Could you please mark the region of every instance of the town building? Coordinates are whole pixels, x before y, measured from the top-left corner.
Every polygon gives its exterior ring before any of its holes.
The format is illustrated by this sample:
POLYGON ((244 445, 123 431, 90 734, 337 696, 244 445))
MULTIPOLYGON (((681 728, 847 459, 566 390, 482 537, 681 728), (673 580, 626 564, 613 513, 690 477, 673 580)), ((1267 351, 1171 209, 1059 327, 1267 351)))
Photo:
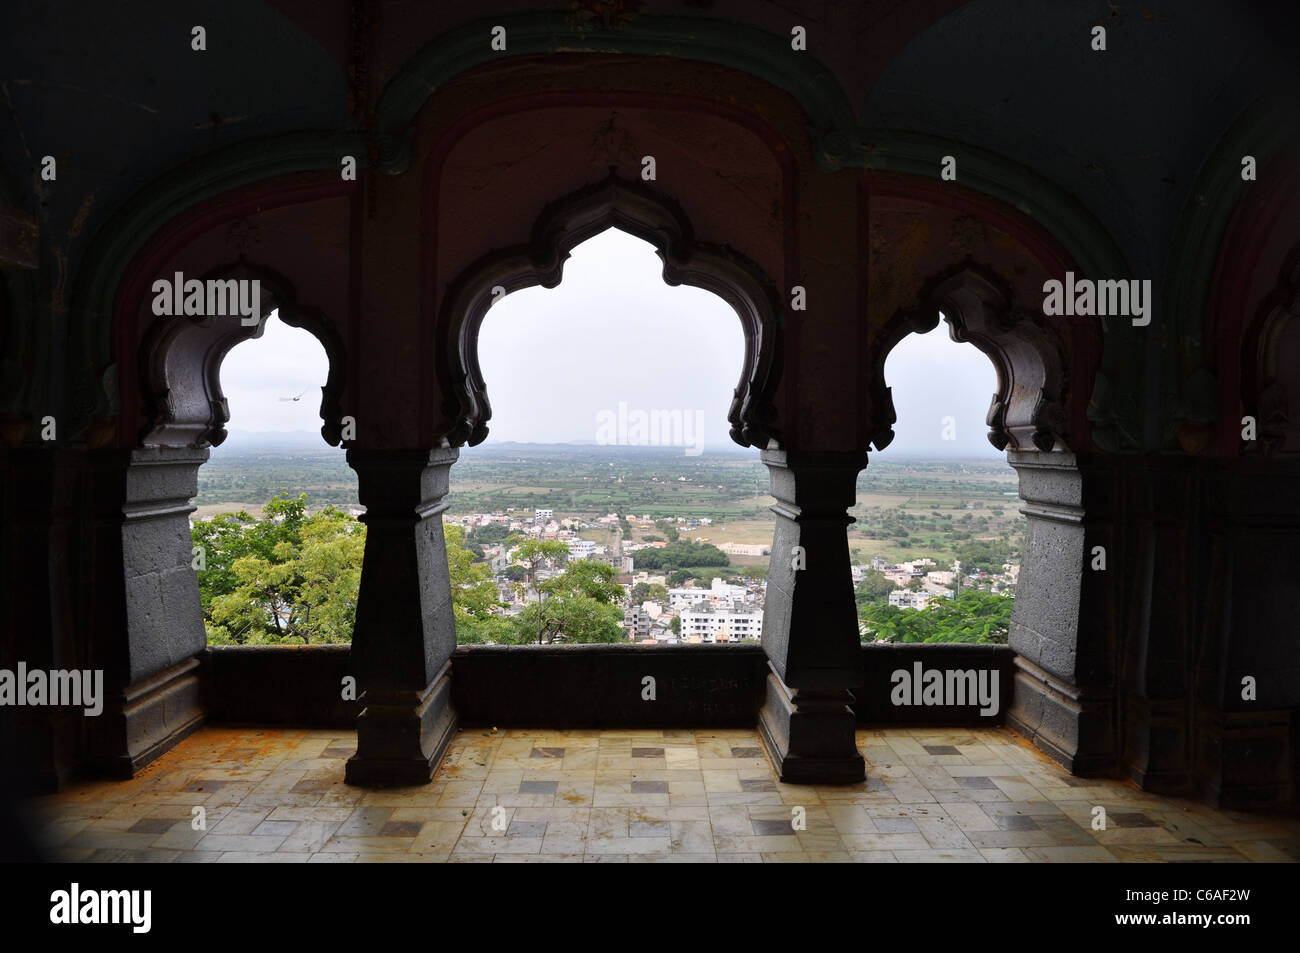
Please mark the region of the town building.
POLYGON ((750 593, 746 587, 724 583, 720 577, 713 577, 708 589, 691 586, 669 588, 669 604, 671 609, 680 609, 693 606, 702 601, 715 605, 750 599, 750 593))
POLYGON ((579 538, 566 540, 571 559, 576 560, 589 559, 595 556, 597 552, 597 545, 595 542, 579 538))
POLYGON ((706 610, 686 609, 679 613, 682 641, 707 643, 758 640, 762 634, 763 609, 719 609, 711 608, 706 610))
POLYGON ((649 637, 652 621, 650 615, 640 606, 626 608, 624 615, 624 624, 630 641, 640 641, 649 637))
POLYGON ((904 608, 922 609, 926 608, 934 597, 931 593, 903 589, 890 592, 888 596, 888 605, 904 608))

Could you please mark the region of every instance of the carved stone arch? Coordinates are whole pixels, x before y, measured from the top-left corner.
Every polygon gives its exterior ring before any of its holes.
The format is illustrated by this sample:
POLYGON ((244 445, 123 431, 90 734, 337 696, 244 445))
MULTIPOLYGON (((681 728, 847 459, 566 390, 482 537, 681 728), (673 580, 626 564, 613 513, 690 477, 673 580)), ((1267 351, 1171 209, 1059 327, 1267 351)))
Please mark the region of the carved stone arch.
POLYGON ((930 281, 918 309, 901 312, 887 324, 871 353, 872 405, 875 409, 870 440, 876 450, 883 450, 894 438, 893 426, 897 419, 890 388, 885 383, 884 366, 890 352, 908 333, 925 333, 936 327, 941 312, 949 324, 951 340, 972 344, 991 359, 997 374, 997 390, 992 398, 987 418, 989 442, 999 450, 1069 451, 1065 409, 1068 377, 1061 338, 1050 328, 1023 311, 1003 283, 988 269, 966 262, 930 281))
POLYGON ((743 328, 745 353, 741 374, 728 414, 731 438, 740 445, 779 450, 783 436, 777 426, 773 395, 780 376, 782 327, 776 287, 758 266, 729 247, 696 242, 691 224, 675 202, 643 185, 619 178, 613 172, 605 179, 546 206, 533 227, 530 244, 486 255, 450 283, 441 306, 439 321, 439 380, 444 382, 443 423, 437 434, 443 446, 477 445, 486 438, 491 410, 478 360, 478 337, 483 319, 494 300, 493 288, 502 288, 506 293, 537 285, 553 289, 562 279, 564 263, 575 246, 613 226, 653 244, 662 262, 665 283, 698 287, 718 295, 736 311, 743 328))
POLYGON ((565 8, 533 11, 500 12, 458 24, 431 39, 404 63, 386 83, 375 108, 379 169, 386 174, 402 174, 410 165, 416 117, 434 93, 457 76, 484 64, 530 56, 585 52, 652 58, 661 63, 673 59, 712 63, 755 76, 792 96, 806 115, 810 149, 819 167, 828 172, 865 162, 865 151, 857 131, 854 106, 833 72, 808 51, 790 57, 789 36, 739 22, 701 16, 680 17, 641 12, 615 29, 596 28, 565 8), (508 32, 507 50, 495 51, 482 39, 498 26, 508 32))
POLYGON ((205 273, 201 280, 258 280, 261 294, 256 324, 244 324, 240 315, 195 317, 180 315, 162 316, 148 329, 141 347, 141 386, 145 422, 141 429, 141 447, 200 447, 221 445, 227 435, 225 425, 229 420, 228 404, 220 384, 220 366, 235 344, 263 335, 266 318, 277 309, 283 323, 309 331, 325 349, 329 368, 320 403, 321 434, 329 445, 339 446, 342 432, 340 401, 344 385, 345 363, 343 341, 332 323, 318 310, 300 305, 290 282, 278 273, 242 260, 205 273))
POLYGON ((1288 256, 1278 285, 1261 306, 1253 326, 1246 336, 1242 356, 1242 400, 1247 414, 1254 416, 1257 423, 1257 440, 1245 445, 1245 453, 1300 455, 1300 246, 1288 256))

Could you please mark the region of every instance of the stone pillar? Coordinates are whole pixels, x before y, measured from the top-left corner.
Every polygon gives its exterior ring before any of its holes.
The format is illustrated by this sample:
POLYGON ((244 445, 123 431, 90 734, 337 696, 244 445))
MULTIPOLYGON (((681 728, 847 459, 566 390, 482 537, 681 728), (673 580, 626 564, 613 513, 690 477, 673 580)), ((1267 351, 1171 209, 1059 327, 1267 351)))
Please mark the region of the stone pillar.
POLYGON ((208 449, 153 448, 93 454, 89 466, 92 521, 81 571, 90 582, 88 600, 83 605, 92 634, 86 666, 104 670, 105 703, 102 714, 90 719, 93 763, 117 777, 129 777, 202 724, 198 657, 206 650, 206 637, 193 558, 189 520, 197 490, 197 470, 209 457, 208 449))
POLYGON ((347 763, 346 779, 349 784, 375 786, 424 784, 431 780, 457 727, 450 695, 450 659, 456 640, 442 522, 450 468, 458 457, 458 450, 348 450, 348 463, 358 472, 360 501, 366 508, 367 537, 351 655, 363 709, 358 721, 358 751, 347 763))
POLYGON ((1300 457, 1247 455, 1210 473, 1206 492, 1211 559, 1206 577, 1203 631, 1196 660, 1195 759, 1197 788, 1214 804, 1230 808, 1274 807, 1295 801, 1300 763, 1297 757, 1297 711, 1300 707, 1300 629, 1295 622, 1297 582, 1300 572, 1300 457))
POLYGON ((759 717, 760 736, 782 780, 789 783, 850 783, 864 780, 865 762, 856 745, 852 688, 861 681, 861 653, 846 528, 853 520, 845 511, 855 503, 857 475, 867 463, 866 452, 765 451, 761 456, 770 473, 776 523, 761 642, 769 660, 765 699, 759 717))
MULTIPOLYGON (((78 629, 70 601, 76 588, 72 576, 77 520, 74 504, 79 497, 77 457, 62 450, 28 446, 0 450, 0 522, 9 529, 0 542, 0 667, 14 672, 20 662, 29 670, 82 669, 85 650, 77 645, 78 629)), ((75 771, 81 751, 84 724, 81 710, 62 707, 3 706, 0 710, 0 771, 19 782, 25 795, 55 792, 75 771)))
POLYGON ((1086 467, 1071 453, 1010 451, 1009 462, 1019 473, 1022 510, 1027 519, 1025 549, 1009 633, 1009 645, 1017 653, 1015 681, 1007 724, 1075 774, 1113 774, 1118 764, 1115 679, 1116 638, 1127 621, 1121 617, 1121 590, 1133 568, 1123 558, 1131 550, 1117 531, 1113 482, 1108 473, 1090 464, 1086 467), (1104 547, 1106 569, 1092 569, 1097 546, 1104 547))
POLYGON ((1193 691, 1192 669, 1195 664, 1193 629, 1203 614, 1202 605, 1209 587, 1203 575, 1203 488, 1193 461, 1185 457, 1172 456, 1119 463, 1128 477, 1128 517, 1125 521, 1132 559, 1119 570, 1134 583, 1120 634, 1118 688, 1123 697, 1117 709, 1122 713, 1122 771, 1145 790, 1171 794, 1191 794, 1191 707, 1193 691))

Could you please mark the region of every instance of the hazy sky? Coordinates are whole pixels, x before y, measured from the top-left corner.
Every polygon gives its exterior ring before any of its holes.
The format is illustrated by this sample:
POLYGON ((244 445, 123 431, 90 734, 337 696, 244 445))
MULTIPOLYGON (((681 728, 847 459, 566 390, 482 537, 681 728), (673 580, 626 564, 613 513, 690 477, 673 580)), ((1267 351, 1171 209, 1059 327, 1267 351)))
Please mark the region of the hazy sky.
MULTIPOLYGON (((613 228, 574 249, 558 288, 529 288, 504 297, 486 315, 480 337, 480 363, 493 411, 487 444, 504 441, 597 443, 604 440, 623 403, 630 422, 637 411, 681 411, 684 423, 702 419, 704 450, 731 448, 726 414, 741 367, 743 340, 739 317, 720 299, 698 288, 665 285, 660 261, 651 245, 613 228)), ((886 459, 909 455, 1002 456, 987 443, 984 420, 997 380, 992 364, 972 346, 952 343, 943 322, 930 335, 910 335, 891 353, 885 370, 898 413, 895 441, 884 453, 886 459), (955 439, 944 439, 945 417, 953 417, 955 439)), ((269 319, 262 337, 235 346, 222 365, 221 379, 231 410, 230 431, 319 431, 320 388, 326 377, 325 352, 309 333, 269 319)))

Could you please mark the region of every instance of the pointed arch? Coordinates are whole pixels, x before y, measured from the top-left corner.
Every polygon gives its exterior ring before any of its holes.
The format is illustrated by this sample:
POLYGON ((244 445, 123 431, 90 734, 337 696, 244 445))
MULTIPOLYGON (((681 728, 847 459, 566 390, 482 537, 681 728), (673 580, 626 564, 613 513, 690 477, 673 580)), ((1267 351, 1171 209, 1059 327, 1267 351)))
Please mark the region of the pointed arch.
POLYGON ((740 445, 779 450, 781 439, 772 398, 780 376, 781 330, 776 287, 758 266, 730 248, 696 242, 690 223, 675 202, 640 184, 621 179, 611 172, 608 178, 546 206, 533 227, 530 244, 484 256, 450 284, 439 314, 438 373, 443 385, 443 422, 437 432, 443 446, 478 445, 487 435, 491 409, 478 361, 478 334, 492 301, 502 294, 537 285, 552 289, 562 280, 564 263, 575 246, 613 226, 655 245, 663 264, 663 278, 668 285, 689 285, 715 293, 733 307, 741 321, 745 348, 742 370, 728 414, 731 438, 740 445))
POLYGON ((952 341, 972 344, 991 359, 997 374, 997 389, 991 401, 987 418, 989 442, 999 450, 1070 450, 1065 414, 1068 380, 1063 344, 1057 334, 1043 322, 1037 321, 1017 308, 1009 291, 991 270, 968 262, 930 281, 920 309, 898 313, 887 325, 871 350, 870 375, 875 416, 871 423, 871 443, 879 451, 893 441, 893 425, 897 419, 884 370, 889 353, 907 334, 928 332, 937 326, 941 312, 949 324, 952 341))
POLYGON ((267 317, 276 310, 284 324, 310 332, 326 351, 329 368, 320 403, 321 434, 330 446, 339 446, 342 430, 340 399, 344 384, 344 345, 332 323, 320 311, 299 305, 295 290, 287 279, 272 270, 241 260, 206 273, 201 280, 260 280, 260 312, 256 324, 244 324, 239 315, 200 318, 178 315, 161 317, 148 329, 141 347, 141 392, 144 402, 144 423, 140 432, 141 447, 199 447, 220 445, 225 439, 230 410, 220 384, 220 366, 229 352, 236 344, 262 335, 267 317))

